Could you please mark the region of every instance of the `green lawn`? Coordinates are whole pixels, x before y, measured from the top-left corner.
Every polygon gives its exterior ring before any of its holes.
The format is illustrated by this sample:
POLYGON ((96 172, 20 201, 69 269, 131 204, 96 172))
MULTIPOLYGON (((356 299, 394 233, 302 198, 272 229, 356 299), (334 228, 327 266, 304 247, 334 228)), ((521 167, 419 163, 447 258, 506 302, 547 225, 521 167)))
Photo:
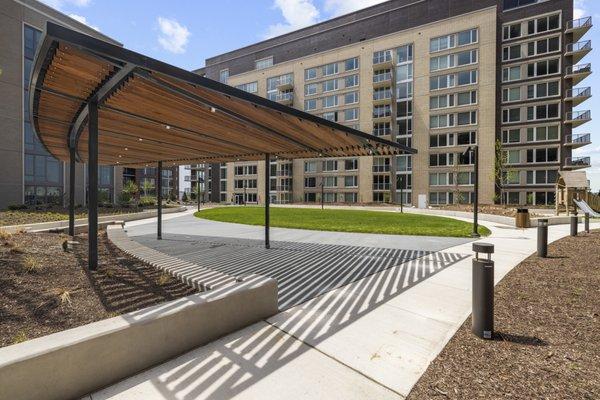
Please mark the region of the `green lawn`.
MULTIPOLYGON (((271 226, 276 227, 330 231, 372 233, 429 236, 460 237, 469 237, 472 231, 472 224, 449 218, 408 213, 400 213, 354 210, 303 208, 289 208, 271 207, 271 226)), ((217 221, 255 225, 264 225, 264 207, 253 207, 231 206, 202 210, 195 213, 196 217, 217 221)), ((483 236, 489 235, 490 231, 485 227, 479 225, 479 233, 483 236)))

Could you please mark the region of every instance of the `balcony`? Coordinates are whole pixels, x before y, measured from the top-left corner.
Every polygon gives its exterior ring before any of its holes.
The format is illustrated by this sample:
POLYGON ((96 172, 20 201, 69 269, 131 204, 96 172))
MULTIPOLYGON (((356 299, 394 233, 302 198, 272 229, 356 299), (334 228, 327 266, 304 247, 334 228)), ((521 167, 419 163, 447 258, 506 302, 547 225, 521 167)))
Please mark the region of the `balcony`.
POLYGON ((387 136, 391 135, 392 131, 391 127, 380 127, 376 128, 373 128, 372 134, 378 137, 387 136))
POLYGON ((392 74, 390 70, 386 70, 385 72, 381 72, 373 74, 373 87, 376 88, 388 87, 391 85, 392 81, 392 74))
POLYGON ((394 66, 392 51, 384 51, 382 52, 377 52, 373 57, 373 66, 374 70, 377 70, 386 68, 390 68, 394 66))
POLYGON ((591 119, 591 113, 590 109, 585 111, 579 111, 567 112, 566 114, 564 123, 573 125, 571 127, 577 127, 581 125, 590 121, 591 119))
POLYGON ((390 122, 392 121, 392 115, 391 111, 387 112, 373 112, 373 123, 390 122))
POLYGON ((378 90, 374 91, 373 96, 373 104, 376 105, 391 104, 392 102, 392 90, 388 87, 384 88, 386 89, 378 90))
POLYGON ((293 82, 293 77, 291 76, 286 76, 279 79, 276 85, 276 87, 279 91, 283 92, 287 90, 292 89, 294 85, 293 82))
POLYGON ((565 97, 565 101, 571 102, 573 107, 577 106, 591 97, 591 87, 585 87, 581 88, 573 88, 566 91, 565 97))
POLYGON ((568 157, 565 159, 565 163, 564 168, 567 169, 579 169, 586 168, 590 167, 591 163, 591 161, 590 157, 568 157))
POLYGON ((378 191, 389 191, 391 187, 390 184, 391 183, 373 183, 373 190, 378 191))
POLYGON ((591 134, 589 133, 586 133, 582 134, 578 134, 566 135, 565 138, 565 146, 568 146, 572 148, 578 148, 587 145, 591 143, 591 134))
POLYGON ((583 41, 574 43, 570 43, 566 45, 565 56, 569 56, 573 57, 572 62, 575 63, 579 62, 586 55, 592 50, 592 46, 590 40, 583 41))
POLYGON ((275 101, 281 104, 291 106, 293 102, 293 92, 286 92, 282 93, 278 93, 275 97, 275 101))
POLYGON ((573 84, 576 85, 589 76, 592 72, 590 63, 585 64, 575 65, 567 67, 565 75, 565 79, 571 79, 573 84))
POLYGON ((587 33, 592 26, 592 17, 586 17, 566 22, 566 27, 565 32, 566 34, 573 33, 573 40, 577 41, 587 33))

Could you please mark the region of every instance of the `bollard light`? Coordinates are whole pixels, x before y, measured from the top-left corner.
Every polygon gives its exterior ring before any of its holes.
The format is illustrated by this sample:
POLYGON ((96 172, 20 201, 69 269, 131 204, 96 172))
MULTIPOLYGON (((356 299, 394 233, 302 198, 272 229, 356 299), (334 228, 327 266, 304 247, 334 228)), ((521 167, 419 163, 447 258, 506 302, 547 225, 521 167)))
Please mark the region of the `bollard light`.
POLYGON ((494 245, 489 243, 473 243, 473 250, 475 253, 475 257, 472 261, 472 332, 477 336, 484 339, 492 339, 493 335, 494 321, 494 261, 491 260, 491 256, 494 252, 494 245))
POLYGON ((589 222, 590 224, 590 213, 585 213, 584 224, 585 229, 586 233, 589 233, 590 231, 589 222))
POLYGON ((577 236, 578 232, 578 216, 576 215, 574 215, 570 217, 570 235, 573 236, 577 236))
POLYGON ((537 242, 537 253, 538 257, 546 258, 548 253, 548 219, 538 219, 537 242))

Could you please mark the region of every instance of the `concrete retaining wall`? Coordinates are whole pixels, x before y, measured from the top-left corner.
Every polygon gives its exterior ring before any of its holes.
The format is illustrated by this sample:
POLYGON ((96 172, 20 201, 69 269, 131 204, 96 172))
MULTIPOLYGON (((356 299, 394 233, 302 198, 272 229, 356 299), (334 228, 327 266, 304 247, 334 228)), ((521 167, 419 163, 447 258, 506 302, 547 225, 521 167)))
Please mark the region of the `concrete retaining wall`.
MULTIPOLYGON (((68 229, 68 220, 64 220, 58 221, 29 224, 8 226, 0 227, 0 229, 10 233, 15 233, 20 230, 35 232, 50 230, 55 230, 68 229)), ((150 218, 157 216, 157 209, 134 213, 99 216, 98 219, 99 225, 104 226, 111 224, 114 221, 120 221, 125 222, 150 218)), ((87 218, 80 219, 76 219, 75 222, 76 232, 87 231, 87 218)), ((181 207, 163 208, 163 215, 168 214, 186 211, 186 207, 181 207)))
POLYGON ((0 349, 0 399, 30 400, 37 399, 71 399, 80 397, 244 327, 278 313, 276 280, 254 275, 228 286, 154 306, 135 312, 57 333, 0 349))

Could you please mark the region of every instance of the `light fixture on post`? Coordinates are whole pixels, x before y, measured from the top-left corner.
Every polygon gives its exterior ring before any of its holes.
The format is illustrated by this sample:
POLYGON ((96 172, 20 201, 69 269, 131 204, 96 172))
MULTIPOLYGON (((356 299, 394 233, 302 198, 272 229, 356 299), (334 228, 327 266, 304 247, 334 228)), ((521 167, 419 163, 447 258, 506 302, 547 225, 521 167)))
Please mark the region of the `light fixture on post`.
POLYGON ((473 211, 473 231, 470 237, 478 238, 481 236, 478 232, 478 190, 479 186, 478 171, 478 148, 477 144, 472 146, 469 146, 461 156, 466 163, 467 163, 469 154, 473 154, 474 176, 474 188, 473 211))

